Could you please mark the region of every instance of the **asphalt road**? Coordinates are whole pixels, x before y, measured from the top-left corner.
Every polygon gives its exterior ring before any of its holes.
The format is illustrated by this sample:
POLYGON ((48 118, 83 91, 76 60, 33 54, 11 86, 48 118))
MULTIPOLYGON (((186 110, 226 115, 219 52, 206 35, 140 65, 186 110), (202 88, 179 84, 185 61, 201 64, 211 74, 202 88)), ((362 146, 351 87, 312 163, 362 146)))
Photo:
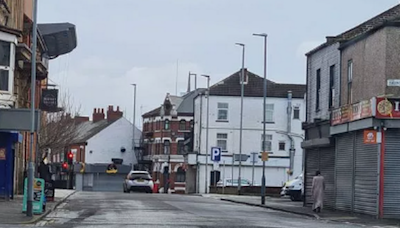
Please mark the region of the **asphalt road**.
POLYGON ((221 201, 216 199, 185 195, 143 194, 136 194, 88 192, 78 192, 71 197, 55 211, 51 213, 42 221, 34 226, 62 228, 87 228, 91 227, 102 228, 114 228, 135 227, 139 228, 154 227, 197 227, 201 228, 210 227, 260 227, 279 228, 283 227, 310 228, 352 228, 361 226, 348 224, 332 223, 261 208, 248 206, 221 201))

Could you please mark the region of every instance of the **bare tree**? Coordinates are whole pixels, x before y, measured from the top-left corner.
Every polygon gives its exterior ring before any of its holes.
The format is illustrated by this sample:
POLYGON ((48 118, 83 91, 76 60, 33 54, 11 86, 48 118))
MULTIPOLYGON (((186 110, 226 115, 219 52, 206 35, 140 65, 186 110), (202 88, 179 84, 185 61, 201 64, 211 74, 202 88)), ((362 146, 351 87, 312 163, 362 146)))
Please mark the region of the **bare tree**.
POLYGON ((68 93, 64 93, 60 99, 59 106, 61 106, 58 112, 47 113, 43 113, 39 134, 38 141, 39 151, 42 152, 46 149, 50 149, 55 152, 64 150, 66 146, 70 145, 77 136, 77 125, 74 120, 73 116, 78 116, 79 114, 80 107, 76 108, 73 104, 71 97, 68 93))

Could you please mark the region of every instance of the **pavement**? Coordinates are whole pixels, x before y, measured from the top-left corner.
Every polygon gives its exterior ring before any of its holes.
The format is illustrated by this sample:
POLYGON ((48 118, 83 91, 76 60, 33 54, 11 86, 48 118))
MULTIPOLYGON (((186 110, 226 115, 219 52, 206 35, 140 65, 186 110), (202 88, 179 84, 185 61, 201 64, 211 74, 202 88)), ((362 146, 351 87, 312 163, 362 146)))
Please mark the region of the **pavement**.
POLYGON ((40 215, 35 215, 32 217, 27 217, 26 214, 22 213, 23 197, 22 195, 15 196, 13 200, 8 200, 0 199, 0 227, 3 227, 4 224, 32 224, 38 221, 54 210, 54 209, 68 197, 76 191, 73 190, 55 189, 55 200, 52 202, 47 202, 46 207, 46 212, 40 215))
POLYGON ((320 213, 314 213, 311 208, 303 207, 303 202, 294 202, 287 198, 280 198, 266 197, 265 205, 261 204, 261 197, 249 196, 228 195, 212 194, 204 194, 203 197, 208 198, 212 198, 224 201, 229 202, 245 205, 253 206, 261 208, 269 209, 305 216, 319 220, 323 220, 327 221, 361 225, 365 226, 366 225, 374 227, 400 227, 400 220, 377 219, 372 216, 357 214, 346 212, 325 209, 320 213))
MULTIPOLYGON (((78 228, 121 228, 130 227, 134 228, 161 227, 187 227, 191 228, 224 227, 228 227, 232 228, 237 227, 243 228, 250 227, 259 228, 263 227, 274 228, 284 228, 288 227, 305 228, 349 228, 364 227, 359 225, 328 221, 324 220, 318 220, 309 217, 263 208, 222 201, 217 198, 211 197, 202 197, 186 195, 162 194, 148 194, 132 193, 128 194, 113 192, 76 192, 42 220, 34 225, 18 226, 11 225, 7 226, 0 226, 9 228, 30 227, 78 228)), ((372 227, 377 228, 377 226, 363 226, 366 227, 372 227)))

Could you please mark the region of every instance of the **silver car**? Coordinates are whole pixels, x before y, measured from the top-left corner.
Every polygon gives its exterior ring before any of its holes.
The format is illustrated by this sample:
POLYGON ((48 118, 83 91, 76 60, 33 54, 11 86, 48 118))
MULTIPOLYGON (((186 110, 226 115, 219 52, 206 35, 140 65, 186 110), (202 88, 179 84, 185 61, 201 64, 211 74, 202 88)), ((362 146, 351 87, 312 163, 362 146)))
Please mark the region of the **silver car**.
POLYGON ((132 191, 137 191, 141 192, 152 193, 153 192, 154 184, 151 177, 149 173, 145 171, 130 171, 125 180, 123 184, 123 190, 126 194, 132 191))

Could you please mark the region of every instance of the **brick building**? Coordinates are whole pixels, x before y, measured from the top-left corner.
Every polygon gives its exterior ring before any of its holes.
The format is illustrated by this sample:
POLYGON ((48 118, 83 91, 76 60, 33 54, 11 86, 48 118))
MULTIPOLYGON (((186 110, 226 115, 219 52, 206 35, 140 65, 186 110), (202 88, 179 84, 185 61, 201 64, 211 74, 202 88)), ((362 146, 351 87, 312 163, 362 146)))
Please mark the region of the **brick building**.
POLYGON ((205 89, 196 89, 181 97, 168 94, 160 107, 153 110, 142 115, 143 119, 143 160, 152 162, 152 172, 153 180, 159 182, 163 191, 169 181, 169 191, 173 193, 185 193, 186 169, 184 165, 184 154, 191 150, 191 146, 185 146, 185 142, 189 140, 192 134, 193 126, 193 100, 199 93, 204 93, 205 89))

